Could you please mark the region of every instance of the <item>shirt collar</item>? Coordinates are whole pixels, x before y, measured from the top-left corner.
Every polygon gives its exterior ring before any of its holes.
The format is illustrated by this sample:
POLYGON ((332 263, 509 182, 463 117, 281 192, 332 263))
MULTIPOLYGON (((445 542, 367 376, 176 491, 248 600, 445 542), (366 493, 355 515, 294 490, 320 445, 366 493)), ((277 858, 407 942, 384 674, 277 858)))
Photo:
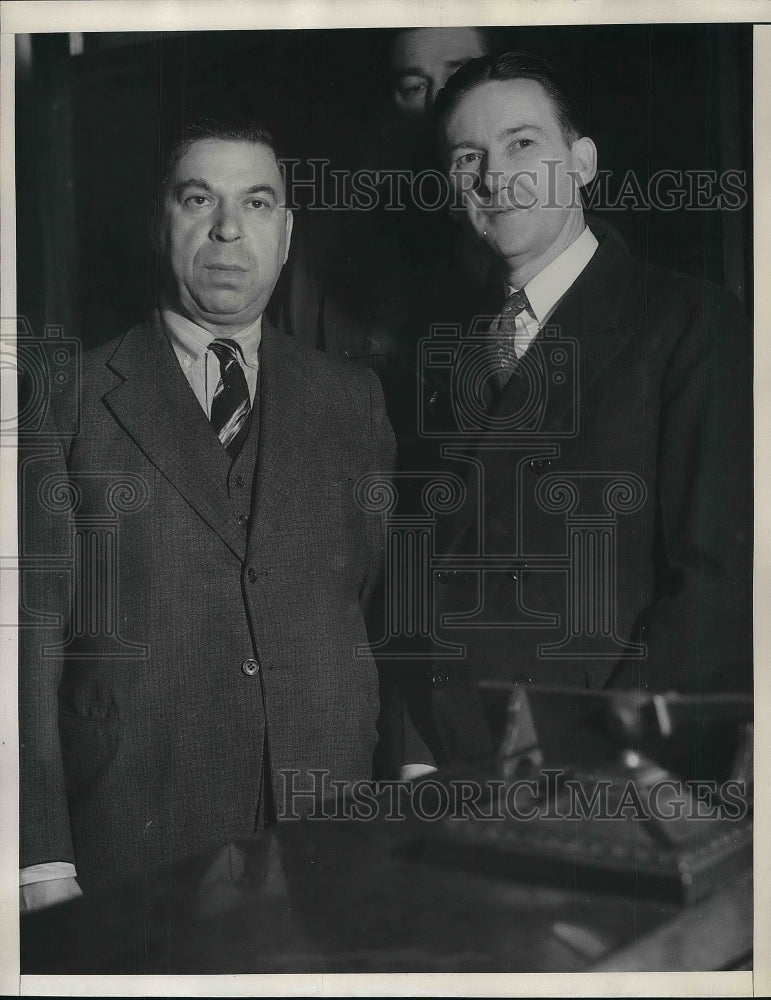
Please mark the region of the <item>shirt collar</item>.
POLYGON ((524 290, 531 308, 540 326, 544 325, 560 299, 583 271, 594 254, 598 246, 598 240, 587 226, 576 240, 525 285, 524 290))
MULTIPOLYGON (((217 338, 212 333, 186 317, 173 310, 164 301, 160 308, 162 320, 173 344, 183 352, 195 360, 205 353, 210 343, 217 338)), ((258 365, 262 323, 262 316, 259 316, 253 323, 236 333, 231 334, 226 338, 240 345, 246 365, 256 369, 258 365)))

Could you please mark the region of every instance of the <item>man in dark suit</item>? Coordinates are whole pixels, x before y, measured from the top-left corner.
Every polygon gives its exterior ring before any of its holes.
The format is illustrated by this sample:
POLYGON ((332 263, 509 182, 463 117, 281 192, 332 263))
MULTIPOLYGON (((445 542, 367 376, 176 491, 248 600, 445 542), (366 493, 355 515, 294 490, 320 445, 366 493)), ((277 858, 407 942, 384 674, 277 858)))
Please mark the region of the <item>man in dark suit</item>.
POLYGON ((367 645, 364 609, 381 567, 382 524, 357 501, 356 484, 364 475, 391 467, 394 446, 377 377, 277 334, 262 315, 287 255, 292 225, 271 137, 260 128, 194 127, 175 148, 163 187, 158 239, 164 290, 150 321, 85 355, 78 399, 66 391, 53 391, 46 425, 21 463, 23 553, 56 568, 24 575, 21 605, 51 623, 21 630, 20 680, 22 897, 32 909, 128 873, 137 873, 237 837, 252 835, 274 813, 306 811, 325 789, 314 769, 350 783, 370 777, 378 711, 378 680, 367 645))
MULTIPOLYGON (((579 191, 596 173, 597 148, 581 129, 575 106, 548 64, 523 52, 471 61, 450 79, 434 106, 445 162, 469 221, 499 262, 483 300, 474 302, 455 332, 435 331, 426 350, 426 372, 445 366, 444 390, 432 389, 433 428, 466 493, 438 528, 443 564, 434 574, 436 659, 425 675, 442 748, 439 756, 465 757, 486 751, 484 728, 470 714, 469 679, 700 693, 751 688, 752 383, 750 334, 737 302, 717 287, 635 260, 611 226, 586 221, 579 191)), ((439 305, 431 317, 437 323, 459 321, 439 305)))

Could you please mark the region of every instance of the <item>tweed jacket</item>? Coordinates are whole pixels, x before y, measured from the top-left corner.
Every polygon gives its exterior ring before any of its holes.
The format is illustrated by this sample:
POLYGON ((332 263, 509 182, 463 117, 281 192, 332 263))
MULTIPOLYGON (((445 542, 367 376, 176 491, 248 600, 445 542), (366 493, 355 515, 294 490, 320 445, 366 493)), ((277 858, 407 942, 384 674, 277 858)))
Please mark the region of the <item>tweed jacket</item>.
POLYGON ((353 782, 370 776, 378 710, 378 675, 368 651, 364 609, 382 566, 382 523, 356 499, 360 477, 392 466, 393 442, 377 377, 278 334, 264 318, 260 355, 260 392, 248 440, 235 463, 230 462, 193 394, 157 318, 86 354, 77 392, 54 392, 45 427, 20 457, 21 550, 32 570, 23 572, 20 664, 21 864, 74 859, 82 885, 90 885, 164 863, 259 829, 269 785, 278 814, 306 812, 323 791, 320 775, 353 782))

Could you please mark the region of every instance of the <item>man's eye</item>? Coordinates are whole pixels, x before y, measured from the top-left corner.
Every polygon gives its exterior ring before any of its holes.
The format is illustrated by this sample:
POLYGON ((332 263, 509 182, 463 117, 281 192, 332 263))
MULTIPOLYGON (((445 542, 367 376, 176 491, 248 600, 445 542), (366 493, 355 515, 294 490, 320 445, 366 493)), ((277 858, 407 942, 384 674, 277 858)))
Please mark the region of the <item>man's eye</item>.
POLYGON ((205 207, 209 204, 210 200, 208 197, 200 195, 194 195, 186 198, 184 201, 186 207, 193 210, 205 207))
POLYGON ((481 158, 479 152, 466 152, 457 157, 454 164, 454 169, 463 169, 477 164, 481 158))
POLYGON ((534 144, 534 140, 529 138, 521 138, 516 140, 512 144, 512 148, 516 151, 528 148, 534 144))
POLYGON ((422 93, 427 89, 427 85, 425 81, 416 81, 412 82, 407 82, 400 85, 399 90, 402 97, 413 97, 422 93))
POLYGON ((263 209, 269 207, 267 202, 265 200, 257 198, 258 199, 251 199, 248 203, 249 207, 255 209, 263 209))

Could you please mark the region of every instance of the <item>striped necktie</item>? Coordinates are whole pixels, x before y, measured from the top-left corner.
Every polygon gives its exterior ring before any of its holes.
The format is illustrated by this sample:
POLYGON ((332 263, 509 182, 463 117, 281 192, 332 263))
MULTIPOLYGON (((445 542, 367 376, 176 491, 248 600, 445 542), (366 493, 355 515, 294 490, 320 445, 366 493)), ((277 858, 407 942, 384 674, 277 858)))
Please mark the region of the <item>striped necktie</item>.
POLYGON ((240 347, 233 340, 215 340, 208 346, 218 359, 220 364, 220 380, 216 388, 211 407, 210 421, 221 442, 233 459, 237 455, 247 431, 251 407, 248 387, 240 362, 242 355, 240 347))
POLYGON ((495 369, 492 377, 496 387, 500 390, 506 385, 517 363, 517 357, 515 346, 516 321, 519 314, 530 308, 528 300, 524 291, 520 290, 510 294, 506 300, 500 314, 490 330, 492 345, 495 355, 495 369))

